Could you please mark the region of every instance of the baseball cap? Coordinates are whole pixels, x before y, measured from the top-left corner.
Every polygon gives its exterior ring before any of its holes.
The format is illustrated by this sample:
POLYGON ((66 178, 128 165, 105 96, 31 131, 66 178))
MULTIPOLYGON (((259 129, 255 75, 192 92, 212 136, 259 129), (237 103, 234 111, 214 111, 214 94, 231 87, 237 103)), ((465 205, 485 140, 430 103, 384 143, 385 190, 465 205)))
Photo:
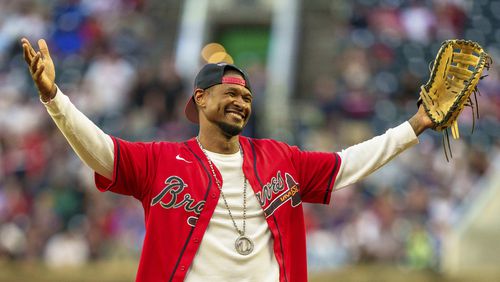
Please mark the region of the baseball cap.
MULTIPOLYGON (((251 93, 251 89, 249 81, 248 76, 244 71, 234 65, 225 63, 217 63, 215 64, 208 64, 204 65, 197 75, 194 82, 194 90, 198 89, 202 89, 204 90, 218 84, 236 84, 246 87, 251 93), (244 80, 234 77, 224 77, 224 73, 229 70, 234 70, 240 73, 244 80)), ((198 111, 196 105, 194 101, 194 93, 188 101, 185 108, 185 114, 188 119, 189 120, 194 123, 199 123, 198 111)))

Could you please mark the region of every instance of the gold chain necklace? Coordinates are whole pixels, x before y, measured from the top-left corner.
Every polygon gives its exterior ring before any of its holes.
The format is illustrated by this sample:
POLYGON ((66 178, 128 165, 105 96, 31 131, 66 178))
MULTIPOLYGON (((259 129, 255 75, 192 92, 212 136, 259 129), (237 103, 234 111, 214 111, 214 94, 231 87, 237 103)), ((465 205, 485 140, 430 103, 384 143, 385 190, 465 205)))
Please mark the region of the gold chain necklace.
MULTIPOLYGON (((199 146, 205 155, 208 161, 212 174, 217 186, 220 191, 224 203, 229 215, 236 230, 239 235, 235 242, 235 248, 238 253, 242 255, 248 255, 253 251, 254 247, 254 243, 249 237, 245 235, 246 227, 246 202, 247 180, 243 174, 244 181, 243 198, 243 227, 241 231, 237 226, 222 189, 220 182, 217 177, 215 171, 213 167, 213 163, 209 157, 207 152, 201 144, 198 137, 195 138, 199 146)), ((243 151, 240 145, 240 152, 243 160, 243 151)))

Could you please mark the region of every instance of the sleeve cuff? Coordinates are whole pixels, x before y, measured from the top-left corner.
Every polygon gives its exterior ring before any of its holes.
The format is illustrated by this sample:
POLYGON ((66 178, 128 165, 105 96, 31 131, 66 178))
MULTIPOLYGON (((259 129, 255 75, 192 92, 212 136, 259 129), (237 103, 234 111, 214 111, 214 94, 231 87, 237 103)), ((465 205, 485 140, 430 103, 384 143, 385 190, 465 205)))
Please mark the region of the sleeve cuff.
POLYGON ((46 102, 45 102, 40 99, 40 101, 46 108, 49 114, 52 116, 59 114, 62 112, 65 104, 65 101, 69 99, 56 85, 57 89, 56 95, 50 100, 46 102))
POLYGON ((58 94, 60 91, 59 87, 56 84, 56 87, 57 91, 55 96, 53 96, 55 97, 49 100, 50 101, 45 102, 40 98, 39 98, 41 103, 45 105, 48 105, 52 103, 52 101, 53 101, 59 96, 58 94))
POLYGON ((120 148, 118 140, 115 139, 117 138, 111 137, 112 140, 114 145, 114 153, 113 170, 112 179, 109 179, 101 175, 96 172, 94 174, 94 180, 96 188, 100 191, 103 192, 107 191, 116 186, 117 182, 118 173, 118 169, 120 157, 120 148))
POLYGON ((407 121, 402 124, 394 128, 394 133, 397 137, 399 141, 400 140, 404 143, 410 145, 408 146, 414 145, 419 143, 418 137, 412 127, 408 121, 407 121))

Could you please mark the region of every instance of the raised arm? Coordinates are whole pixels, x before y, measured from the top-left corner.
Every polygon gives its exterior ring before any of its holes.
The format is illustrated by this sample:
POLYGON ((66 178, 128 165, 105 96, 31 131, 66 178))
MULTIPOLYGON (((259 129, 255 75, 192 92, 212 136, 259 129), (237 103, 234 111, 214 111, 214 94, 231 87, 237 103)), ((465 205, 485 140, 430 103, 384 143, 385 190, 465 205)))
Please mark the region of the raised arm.
POLYGON ((389 129, 383 134, 366 141, 350 147, 338 153, 343 161, 333 189, 338 189, 356 182, 362 179, 375 171, 384 165, 405 150, 418 143, 417 136, 427 129, 432 128, 433 124, 425 112, 422 106, 420 106, 418 112, 406 122, 394 128, 389 129))
POLYGON ((110 136, 106 134, 91 121, 72 104, 68 97, 59 90, 55 83, 55 68, 48 48, 46 42, 42 39, 38 41, 39 51, 35 51, 27 39, 23 38, 21 42, 23 48, 25 60, 29 67, 30 73, 39 93, 40 99, 46 107, 48 112, 75 152, 84 163, 96 172, 109 179, 112 179, 113 164, 114 158, 114 147, 113 142, 110 136))

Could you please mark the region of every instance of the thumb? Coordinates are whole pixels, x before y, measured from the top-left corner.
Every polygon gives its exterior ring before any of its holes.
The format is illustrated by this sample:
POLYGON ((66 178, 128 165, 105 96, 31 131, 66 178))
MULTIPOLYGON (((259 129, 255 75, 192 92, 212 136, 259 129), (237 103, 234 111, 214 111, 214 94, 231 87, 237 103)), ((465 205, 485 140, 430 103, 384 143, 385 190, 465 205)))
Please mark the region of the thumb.
POLYGON ((45 58, 50 58, 50 55, 48 47, 46 41, 44 39, 40 39, 39 41, 38 39, 38 45, 40 50, 44 57, 45 58))

